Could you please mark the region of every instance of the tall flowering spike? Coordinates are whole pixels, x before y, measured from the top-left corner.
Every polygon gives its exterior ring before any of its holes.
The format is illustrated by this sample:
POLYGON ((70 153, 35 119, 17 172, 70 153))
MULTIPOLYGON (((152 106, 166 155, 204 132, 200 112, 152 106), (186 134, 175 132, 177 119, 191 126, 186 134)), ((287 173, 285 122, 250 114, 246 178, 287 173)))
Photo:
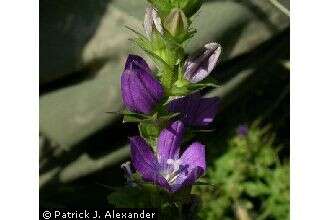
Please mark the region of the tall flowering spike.
POLYGON ((129 55, 126 62, 124 71, 121 76, 121 88, 123 103, 129 110, 134 112, 148 114, 152 112, 155 105, 163 98, 164 92, 160 82, 155 79, 151 71, 146 62, 142 57, 135 55, 129 55))
POLYGON ((146 8, 144 22, 144 27, 146 34, 150 39, 151 36, 153 31, 156 30, 163 35, 164 31, 162 26, 161 19, 158 14, 158 13, 155 8, 149 6, 146 8))
POLYGON ((193 83, 195 83, 199 82, 208 76, 212 71, 215 67, 218 62, 220 54, 221 54, 221 45, 217 43, 209 43, 204 46, 204 47, 202 51, 198 54, 187 59, 184 66, 184 77, 189 81, 193 83))
POLYGON ((205 156, 205 146, 196 142, 190 145, 180 157, 179 153, 179 149, 182 136, 183 125, 181 121, 176 121, 167 128, 162 131, 159 139, 166 138, 166 141, 160 140, 157 146, 157 158, 155 157, 147 143, 140 137, 135 137, 131 138, 131 156, 133 165, 146 181, 152 182, 164 188, 170 192, 175 192, 186 186, 192 185, 205 171, 206 167, 205 156))
POLYGON ((176 113, 181 113, 180 116, 181 120, 187 125, 194 126, 205 126, 213 122, 215 116, 218 111, 219 107, 220 100, 216 97, 210 98, 205 98, 201 97, 200 93, 198 92, 181 98, 175 99, 170 102, 168 106, 168 111, 176 113))

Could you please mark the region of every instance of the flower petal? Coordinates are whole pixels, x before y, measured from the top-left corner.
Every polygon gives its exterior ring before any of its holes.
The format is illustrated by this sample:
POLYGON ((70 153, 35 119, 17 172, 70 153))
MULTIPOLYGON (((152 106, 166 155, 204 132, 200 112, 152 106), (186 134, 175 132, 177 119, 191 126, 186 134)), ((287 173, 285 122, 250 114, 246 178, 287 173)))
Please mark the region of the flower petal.
POLYGON ((175 160, 179 158, 179 150, 180 144, 182 140, 184 130, 184 126, 182 122, 180 121, 175 121, 169 126, 160 133, 157 144, 157 154, 158 160, 162 168, 166 167, 167 165, 167 160, 169 159, 173 159, 175 160))
POLYGON ((215 116, 219 109, 219 102, 220 104, 219 98, 215 97, 211 98, 201 98, 199 104, 198 109, 195 113, 194 121, 193 121, 192 125, 196 125, 205 126, 209 124, 214 121, 215 116))
POLYGON ((145 60, 141 57, 137 55, 131 54, 129 54, 126 61, 125 66, 125 70, 129 70, 138 71, 139 69, 144 71, 150 74, 152 74, 152 72, 145 60))
POLYGON ((157 160, 146 141, 141 137, 139 136, 135 136, 130 138, 131 151, 131 155, 132 163, 137 172, 140 173, 144 180, 155 183, 155 184, 159 185, 168 189, 169 187, 167 182, 164 177, 160 175, 160 165, 157 160))
POLYGON ((192 144, 191 144, 182 155, 180 159, 182 161, 182 165, 181 172, 176 180, 175 184, 171 185, 171 191, 174 192, 179 190, 183 187, 191 185, 204 173, 206 169, 205 152, 205 146, 200 143, 196 142, 192 144))
POLYGON ((136 55, 129 55, 126 62, 124 71, 121 77, 121 89, 123 102, 130 111, 148 114, 152 112, 154 106, 162 99, 164 92, 160 82, 155 79, 150 69, 147 64, 143 59, 143 58, 136 55))
POLYGON ((140 80, 138 78, 135 74, 135 73, 129 70, 125 70, 127 71, 124 71, 121 77, 121 84, 122 96, 123 102, 127 108, 131 111, 136 112, 148 114, 152 111, 154 103, 155 102, 150 96, 141 84, 140 80))
POLYGON ((211 98, 202 98, 199 93, 194 93, 185 97, 173 100, 169 103, 168 110, 171 112, 177 112, 181 113, 181 119, 186 125, 197 126, 205 126, 212 122, 218 110, 219 103, 219 99, 217 97, 211 98))
POLYGON ((191 173, 193 170, 194 169, 198 167, 202 168, 203 172, 204 172, 206 168, 205 153, 205 146, 202 144, 198 142, 194 142, 185 150, 181 157, 182 165, 184 166, 188 165, 188 173, 191 173))
POLYGON ((185 187, 189 186, 196 182, 197 179, 201 176, 202 176, 205 171, 204 169, 200 167, 195 167, 191 172, 186 175, 187 174, 182 173, 178 176, 175 183, 171 185, 170 186, 170 192, 176 192, 180 190, 185 187))

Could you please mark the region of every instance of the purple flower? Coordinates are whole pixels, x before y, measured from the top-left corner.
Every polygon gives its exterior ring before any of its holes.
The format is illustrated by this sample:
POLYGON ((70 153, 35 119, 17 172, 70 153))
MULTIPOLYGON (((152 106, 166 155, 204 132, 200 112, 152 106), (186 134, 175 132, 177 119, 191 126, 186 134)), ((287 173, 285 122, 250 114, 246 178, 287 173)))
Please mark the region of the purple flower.
POLYGON ((130 137, 132 163, 135 168, 142 176, 144 180, 158 185, 170 192, 175 192, 186 186, 192 185, 205 171, 206 167, 205 158, 205 146, 197 142, 191 144, 183 153, 180 158, 180 145, 183 135, 184 129, 183 122, 179 121, 174 122, 167 128, 162 131, 158 139, 156 157, 153 153, 150 147, 141 136, 130 137))
POLYGON ((155 105, 163 98, 164 92, 160 82, 155 79, 151 71, 146 62, 142 57, 135 55, 129 55, 126 62, 124 71, 121 76, 121 90, 123 102, 126 107, 131 111, 135 112, 148 114, 151 113, 155 105))
POLYGON ((204 47, 202 51, 197 55, 188 58, 185 63, 184 68, 184 77, 189 81, 193 83, 196 83, 202 80, 208 76, 212 71, 216 65, 218 61, 219 57, 221 53, 221 48, 220 44, 216 43, 209 43, 204 46, 204 47))
POLYGON ((181 98, 175 99, 170 102, 168 106, 168 111, 176 113, 181 113, 180 118, 186 125, 195 126, 205 126, 209 124, 213 121, 215 116, 218 111, 219 105, 219 98, 215 97, 211 98, 202 98, 199 92, 186 96, 181 98))

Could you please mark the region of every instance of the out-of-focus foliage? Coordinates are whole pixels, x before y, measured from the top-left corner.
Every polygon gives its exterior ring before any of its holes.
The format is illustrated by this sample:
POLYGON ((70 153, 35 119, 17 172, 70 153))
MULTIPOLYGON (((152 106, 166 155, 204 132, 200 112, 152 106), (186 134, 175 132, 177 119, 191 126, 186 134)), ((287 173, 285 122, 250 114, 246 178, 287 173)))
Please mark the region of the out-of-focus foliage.
POLYGON ((284 220, 289 219, 289 165, 285 162, 281 162, 277 154, 279 148, 273 144, 274 136, 270 134, 268 128, 258 128, 256 122, 249 130, 248 134, 245 136, 238 134, 232 137, 228 142, 228 150, 216 160, 208 169, 207 180, 213 187, 200 186, 196 188, 195 192, 202 197, 200 213, 201 219, 216 220, 229 220, 233 219, 244 220, 263 220, 267 219, 284 220))

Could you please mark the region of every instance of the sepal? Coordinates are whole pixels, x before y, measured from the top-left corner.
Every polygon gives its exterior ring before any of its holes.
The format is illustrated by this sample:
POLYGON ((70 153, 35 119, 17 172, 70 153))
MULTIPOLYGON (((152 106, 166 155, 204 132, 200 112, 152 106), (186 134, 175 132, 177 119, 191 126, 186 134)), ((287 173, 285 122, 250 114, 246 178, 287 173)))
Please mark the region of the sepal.
POLYGON ((202 5, 204 1, 205 0, 148 0, 151 4, 159 10, 162 16, 167 15, 173 8, 177 7, 184 11, 187 17, 191 17, 193 15, 199 10, 202 5))

